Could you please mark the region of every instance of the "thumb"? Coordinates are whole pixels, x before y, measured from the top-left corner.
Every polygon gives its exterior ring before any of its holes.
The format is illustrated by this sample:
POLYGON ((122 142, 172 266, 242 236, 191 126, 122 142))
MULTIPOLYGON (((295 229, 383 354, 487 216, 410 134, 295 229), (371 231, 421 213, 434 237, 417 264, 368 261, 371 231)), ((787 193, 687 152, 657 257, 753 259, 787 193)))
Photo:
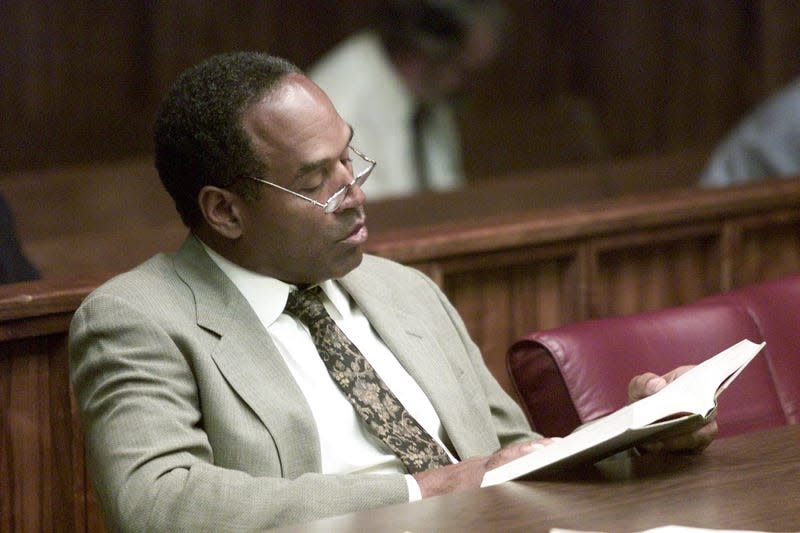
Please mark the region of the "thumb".
POLYGON ((628 399, 630 403, 651 395, 660 390, 668 383, 663 377, 651 372, 649 372, 634 377, 629 383, 628 390, 628 399))

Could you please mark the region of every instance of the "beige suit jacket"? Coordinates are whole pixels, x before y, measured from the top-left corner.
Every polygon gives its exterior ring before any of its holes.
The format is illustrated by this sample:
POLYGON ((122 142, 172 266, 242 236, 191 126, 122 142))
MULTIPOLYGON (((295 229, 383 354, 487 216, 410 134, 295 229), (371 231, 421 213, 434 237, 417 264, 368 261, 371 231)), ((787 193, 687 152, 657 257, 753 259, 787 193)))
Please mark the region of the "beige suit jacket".
MULTIPOLYGON (((74 315, 70 336, 71 381, 81 410, 88 465, 109 529, 131 531, 226 531, 255 530, 408 500, 406 485, 402 475, 321 475, 319 441, 309 406, 268 334, 242 295, 206 254, 197 240, 190 237, 176 254, 158 256, 101 286, 86 299, 74 315)), ((491 376, 456 312, 435 285, 418 271, 367 255, 361 266, 339 281, 369 318, 373 327, 430 398, 450 439, 449 445, 462 458, 493 452, 503 444, 533 437, 522 413, 491 376)))

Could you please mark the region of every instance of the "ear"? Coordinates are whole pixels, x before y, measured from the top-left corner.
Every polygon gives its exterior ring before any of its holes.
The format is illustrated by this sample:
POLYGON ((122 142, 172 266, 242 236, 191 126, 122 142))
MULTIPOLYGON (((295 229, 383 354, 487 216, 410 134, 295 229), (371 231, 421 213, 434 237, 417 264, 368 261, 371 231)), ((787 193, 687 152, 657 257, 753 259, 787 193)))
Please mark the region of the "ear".
POLYGON ((204 186, 198 194, 199 207, 208 226, 215 232, 229 239, 236 239, 241 236, 243 229, 243 223, 241 209, 241 198, 231 191, 213 186, 204 186))

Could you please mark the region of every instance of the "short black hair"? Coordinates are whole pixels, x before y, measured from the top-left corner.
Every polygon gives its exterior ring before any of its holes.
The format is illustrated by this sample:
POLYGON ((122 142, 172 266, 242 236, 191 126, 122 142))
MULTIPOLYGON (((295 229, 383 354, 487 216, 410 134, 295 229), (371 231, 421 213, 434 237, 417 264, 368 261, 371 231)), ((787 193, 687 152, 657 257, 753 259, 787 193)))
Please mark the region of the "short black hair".
POLYGON ((289 74, 301 72, 296 66, 285 59, 258 52, 235 52, 213 56, 186 70, 178 77, 161 102, 154 126, 155 164, 163 185, 171 196, 184 223, 191 228, 197 227, 203 220, 197 201, 198 192, 203 186, 236 187, 241 194, 251 197, 256 194, 251 181, 238 179, 243 175, 265 175, 267 163, 258 159, 254 153, 250 139, 242 125, 243 112, 251 105, 277 87, 282 79, 289 74))

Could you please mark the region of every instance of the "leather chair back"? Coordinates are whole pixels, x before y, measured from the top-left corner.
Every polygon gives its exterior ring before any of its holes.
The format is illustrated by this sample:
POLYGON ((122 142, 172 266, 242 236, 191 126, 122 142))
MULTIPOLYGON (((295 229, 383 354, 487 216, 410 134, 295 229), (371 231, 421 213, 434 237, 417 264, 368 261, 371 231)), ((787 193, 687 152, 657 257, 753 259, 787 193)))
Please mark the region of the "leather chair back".
POLYGON ((550 330, 531 333, 513 345, 507 353, 508 371, 533 429, 548 436, 563 436, 581 424, 610 413, 627 403, 627 384, 634 375, 647 371, 663 373, 681 365, 699 363, 744 338, 757 342, 767 341, 766 347, 720 397, 718 416, 721 437, 798 421, 800 412, 800 274, 707 298, 694 304, 632 315, 585 321, 550 330))

